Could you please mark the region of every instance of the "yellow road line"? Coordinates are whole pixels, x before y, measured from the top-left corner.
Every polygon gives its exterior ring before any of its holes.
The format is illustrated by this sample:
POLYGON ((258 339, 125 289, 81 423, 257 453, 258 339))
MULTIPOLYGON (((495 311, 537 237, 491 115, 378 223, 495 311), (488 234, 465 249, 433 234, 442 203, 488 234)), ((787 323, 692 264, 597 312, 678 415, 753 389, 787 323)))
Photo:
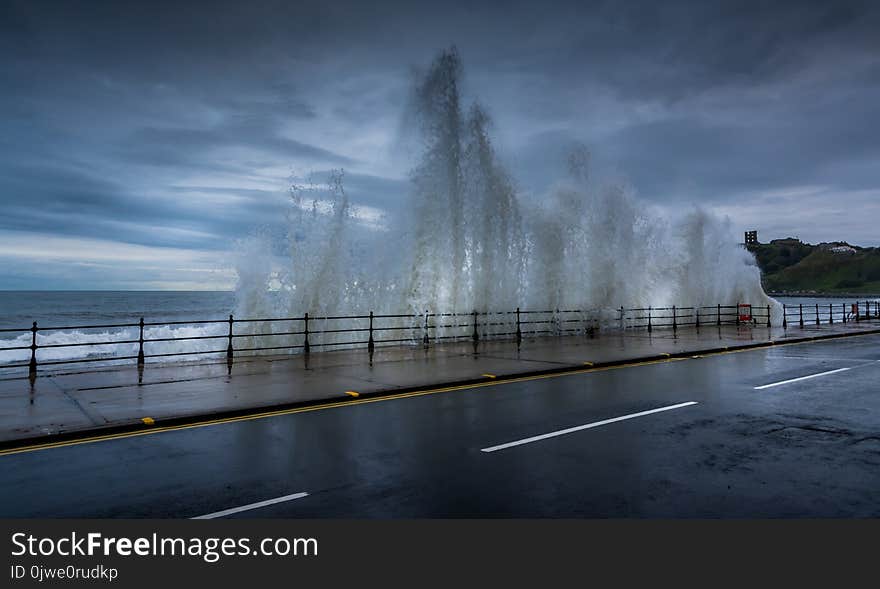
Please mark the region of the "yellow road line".
POLYGON ((494 379, 498 377, 494 374, 488 373, 484 373, 480 375, 487 378, 494 379))
MULTIPOLYGON (((581 374, 679 361, 690 359, 686 357, 669 358, 625 363, 612 366, 590 367, 558 373, 509 378, 484 382, 429 389, 396 394, 389 394, 373 398, 355 399, 305 407, 277 410, 271 410, 235 417, 220 418, 172 426, 158 426, 146 430, 94 436, 59 442, 52 442, 2 450, 0 456, 10 455, 125 438, 143 436, 188 429, 192 429, 237 422, 357 405, 395 400, 441 393, 481 388, 512 383, 562 377, 581 374)), ((760 350, 769 347, 776 347, 824 342, 828 339, 785 343, 769 342, 764 346, 730 350, 726 348, 722 351, 704 354, 702 357, 760 350)), ((876 333, 851 334, 845 337, 876 335, 876 333)))

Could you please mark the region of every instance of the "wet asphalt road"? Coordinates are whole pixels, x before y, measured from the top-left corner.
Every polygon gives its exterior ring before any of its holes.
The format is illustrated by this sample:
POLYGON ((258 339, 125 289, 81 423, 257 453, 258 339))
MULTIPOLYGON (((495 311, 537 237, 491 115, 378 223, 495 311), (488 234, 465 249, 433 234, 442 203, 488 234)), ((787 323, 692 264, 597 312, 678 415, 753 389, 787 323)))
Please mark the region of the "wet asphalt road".
POLYGON ((194 517, 298 493, 309 495, 237 513, 231 517, 819 517, 880 517, 880 335, 770 348, 452 391, 10 455, 0 457, 0 517, 194 517), (686 402, 695 404, 626 419, 490 452, 484 448, 686 402), (842 369, 848 369, 762 389, 756 387, 842 369))

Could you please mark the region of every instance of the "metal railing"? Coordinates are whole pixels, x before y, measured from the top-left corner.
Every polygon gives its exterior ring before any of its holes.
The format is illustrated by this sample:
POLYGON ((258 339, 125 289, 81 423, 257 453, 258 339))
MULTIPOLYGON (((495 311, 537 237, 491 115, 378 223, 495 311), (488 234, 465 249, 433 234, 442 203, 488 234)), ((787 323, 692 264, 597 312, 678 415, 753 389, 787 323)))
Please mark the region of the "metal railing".
POLYGON ((733 305, 727 305, 679 307, 654 307, 627 309, 619 308, 621 327, 644 328, 650 333, 655 328, 670 328, 674 331, 681 327, 698 327, 712 325, 759 325, 771 327, 771 309, 769 305, 758 307, 743 302, 733 305))
POLYGON ((876 318, 880 318, 880 301, 860 301, 862 302, 848 303, 805 304, 791 305, 783 304, 783 319, 782 326, 786 328, 795 326, 803 328, 809 325, 814 325, 855 322, 876 318))
MULTIPOLYGON (((601 329, 640 330, 670 329, 674 332, 680 328, 730 325, 771 326, 771 307, 739 303, 731 305, 627 308, 623 307, 585 310, 522 310, 460 313, 378 314, 315 316, 306 313, 300 317, 258 318, 210 320, 147 322, 142 318, 137 322, 93 325, 39 326, 35 321, 30 328, 0 329, 0 333, 30 334, 30 344, 0 348, 0 352, 29 350, 29 359, 0 365, 0 369, 27 368, 30 375, 35 376, 39 368, 88 363, 116 363, 134 361, 142 368, 148 359, 207 357, 224 358, 231 365, 237 355, 256 355, 261 352, 310 353, 313 349, 366 348, 371 354, 378 346, 411 345, 470 340, 476 344, 485 339, 514 339, 519 343, 526 337, 554 335, 593 335, 601 329), (51 343, 51 335, 76 330, 115 330, 116 339, 51 343), (92 350, 81 357, 45 357, 47 352, 69 348, 92 350), (208 332, 182 335, 174 331, 183 326, 208 328, 208 332), (190 343, 189 349, 170 349, 169 344, 190 343), (169 334, 157 333, 163 329, 171 330, 169 334), (197 346, 199 341, 210 345, 197 346)), ((852 321, 880 315, 880 304, 874 303, 873 312, 867 301, 863 313, 859 303, 835 316, 835 306, 827 308, 827 323, 852 321)), ((801 327, 812 320, 806 307, 796 308, 801 327)), ((784 307, 783 327, 792 323, 792 307, 784 307)), ((813 320, 818 324, 823 318, 817 305, 813 320)))

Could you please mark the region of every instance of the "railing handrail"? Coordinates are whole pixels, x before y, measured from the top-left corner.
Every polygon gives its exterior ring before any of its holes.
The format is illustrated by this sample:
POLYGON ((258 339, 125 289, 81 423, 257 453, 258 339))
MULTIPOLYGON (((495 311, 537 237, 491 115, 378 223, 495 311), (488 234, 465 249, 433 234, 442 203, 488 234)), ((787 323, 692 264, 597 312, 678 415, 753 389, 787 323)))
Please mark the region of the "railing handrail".
MULTIPOLYGON (((236 352, 252 352, 272 350, 302 350, 307 354, 311 347, 354 346, 366 345, 372 351, 377 344, 416 343, 421 338, 426 347, 431 341, 470 338, 476 343, 483 337, 516 336, 518 342, 526 335, 558 334, 577 332, 594 332, 602 318, 611 325, 617 320, 621 329, 658 328, 690 326, 733 324, 771 324, 771 306, 737 302, 731 305, 717 304, 712 306, 610 307, 553 310, 525 309, 494 311, 402 313, 315 316, 305 312, 302 316, 253 318, 204 320, 180 320, 125 323, 40 327, 35 321, 29 328, 2 328, 1 333, 31 333, 31 344, 0 347, 0 351, 32 350, 30 363, 0 364, 0 369, 28 367, 33 376, 38 365, 53 365, 137 359, 139 367, 148 358, 218 354, 225 352, 231 363, 236 352), (122 329, 138 328, 138 338, 84 342, 40 343, 38 337, 45 333, 81 329, 122 329), (43 349, 76 348, 129 345, 138 344, 138 356, 101 356, 37 361, 36 350, 43 349), (205 350, 144 353, 144 344, 167 342, 228 339, 227 350, 205 350), (147 337, 146 328, 209 324, 228 325, 228 332, 220 334, 147 337), (263 324, 301 321, 303 330, 235 333, 234 324, 263 324), (234 342, 243 338, 283 337, 303 337, 302 342, 290 341, 286 345, 235 347, 234 342), (369 333, 369 340, 325 341, 325 336, 369 333), (376 339, 374 333, 412 331, 412 337, 376 339), (352 321, 364 322, 352 326, 327 329, 327 322, 352 321), (382 325, 383 320, 412 320, 410 325, 382 325), (514 325, 517 330, 495 331, 491 329, 514 325), (468 332, 449 335, 446 330, 468 330, 468 332), (504 321, 498 318, 513 316, 516 320, 504 321), (581 327, 564 327, 579 322, 581 327)), ((789 319, 796 318, 802 328, 807 322, 821 325, 823 318, 827 324, 880 316, 880 301, 865 301, 853 303, 813 303, 794 306, 782 305, 782 327, 787 328, 789 319)))

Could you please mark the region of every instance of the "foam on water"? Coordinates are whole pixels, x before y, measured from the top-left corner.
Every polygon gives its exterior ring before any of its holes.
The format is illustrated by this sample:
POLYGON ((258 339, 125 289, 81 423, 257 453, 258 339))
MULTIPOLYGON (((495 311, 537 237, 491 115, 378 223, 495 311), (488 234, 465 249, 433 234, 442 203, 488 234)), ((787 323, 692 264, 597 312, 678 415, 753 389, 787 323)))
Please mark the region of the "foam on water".
MULTIPOLYGON (((0 331, 0 348, 27 347, 31 342, 31 333, 27 328, 36 320, 41 330, 53 326, 73 326, 135 324, 141 316, 148 322, 200 320, 222 320, 231 311, 235 298, 231 292, 183 291, 0 291, 0 329, 20 329, 20 331, 0 331)), ((133 326, 122 328, 97 328, 86 329, 77 327, 37 332, 37 343, 42 346, 108 341, 118 342, 137 340, 138 330, 133 326)), ((84 346, 58 348, 42 347, 36 352, 39 363, 78 358, 101 358, 109 356, 137 356, 137 343, 131 344, 84 346)), ((157 339, 222 335, 226 333, 226 323, 211 324, 146 326, 145 337, 157 339)), ((145 352, 157 354, 225 349, 226 342, 221 338, 213 340, 193 340, 173 342, 149 342, 145 344, 145 352)), ((27 364, 31 350, 0 350, 0 364, 27 364)), ((198 355, 148 359, 147 362, 197 359, 198 355)), ((76 369, 76 365, 61 365, 62 370, 76 369)))
MULTIPOLYGON (((38 333, 37 338, 39 361, 43 363, 62 360, 91 358, 98 360, 110 357, 126 356, 130 357, 138 355, 138 328, 125 328, 121 329, 71 330, 38 333), (136 343, 127 343, 57 348, 47 346, 96 342, 132 342, 136 343)), ((225 349, 225 340, 221 337, 216 339, 203 339, 179 341, 150 342, 144 345, 147 354, 161 354, 191 352, 195 354, 168 358, 168 361, 178 361, 218 355, 207 353, 225 349)), ((176 339, 190 337, 224 336, 227 328, 221 324, 204 326, 160 326, 144 328, 145 339, 176 339)), ((30 349, 0 351, 0 364, 26 364, 30 358, 30 349)), ((27 333, 0 341, 0 348, 27 346, 31 345, 31 333, 27 333)))

